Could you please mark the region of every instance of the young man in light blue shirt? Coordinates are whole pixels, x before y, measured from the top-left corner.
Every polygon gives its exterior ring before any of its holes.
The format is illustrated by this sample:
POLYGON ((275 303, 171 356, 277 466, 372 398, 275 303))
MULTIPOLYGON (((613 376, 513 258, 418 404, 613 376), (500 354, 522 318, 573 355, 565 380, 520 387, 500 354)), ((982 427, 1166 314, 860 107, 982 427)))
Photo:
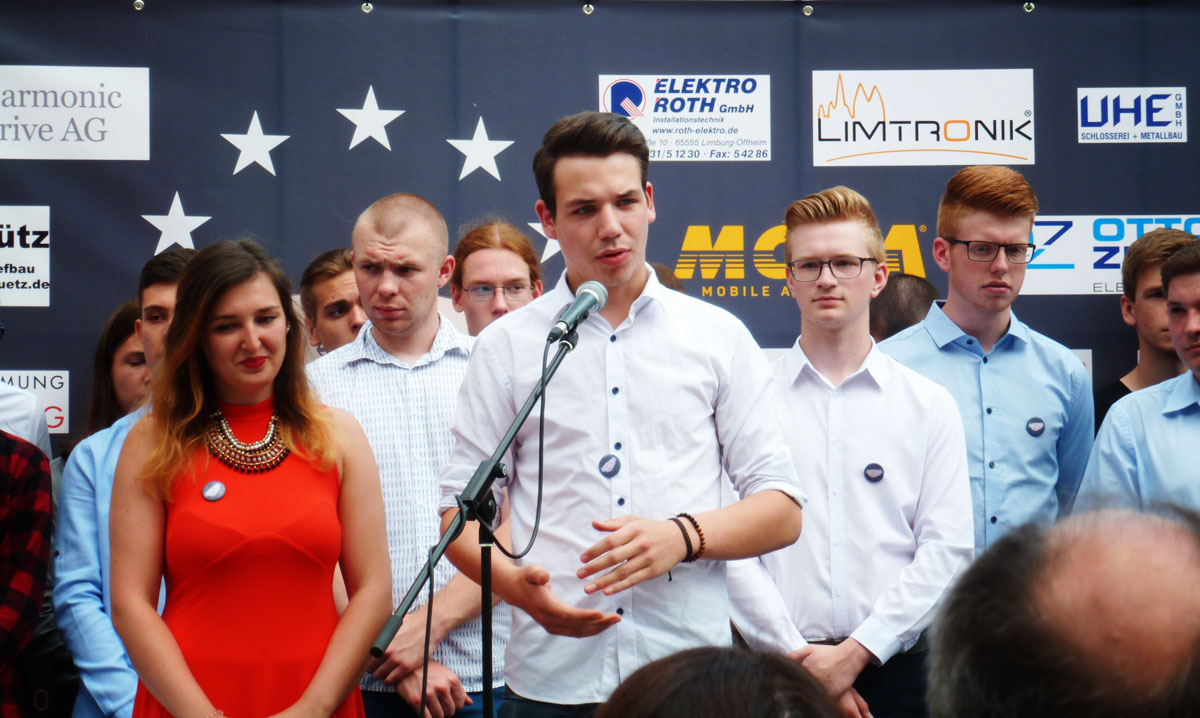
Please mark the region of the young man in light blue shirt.
POLYGON ((1084 478, 1081 493, 1090 500, 1115 501, 1139 507, 1165 502, 1175 503, 1193 509, 1200 509, 1200 482, 1196 481, 1198 453, 1195 440, 1200 436, 1200 271, 1200 242, 1190 242, 1162 264, 1161 276, 1167 299, 1168 331, 1178 357, 1187 370, 1184 374, 1130 394, 1113 405, 1100 429, 1084 478))
POLYGON ((965 429, 975 522, 975 550, 977 555, 1014 527, 1030 521, 1053 521, 1070 510, 1092 445, 1094 427, 1092 390, 1086 368, 1067 348, 1021 323, 1010 309, 1022 286, 1026 267, 1034 252, 1029 235, 1038 206, 1034 191, 1020 174, 1002 166, 965 167, 950 179, 938 210, 938 234, 932 252, 937 265, 950 276, 947 301, 933 304, 924 321, 882 343, 880 349, 950 390, 956 401, 965 429))
MULTIPOLYGON (((111 621, 109 542, 109 508, 116 465, 127 433, 146 411, 144 407, 83 440, 71 454, 65 468, 59 495, 54 564, 56 583, 52 595, 57 625, 80 673, 81 683, 72 718, 127 718, 131 717, 138 678, 111 621)), ((142 341, 147 363, 153 369, 163 356, 166 334, 172 320, 177 285, 189 260, 197 253, 194 249, 174 248, 152 257, 141 270, 138 295, 141 314, 134 327, 142 341)))

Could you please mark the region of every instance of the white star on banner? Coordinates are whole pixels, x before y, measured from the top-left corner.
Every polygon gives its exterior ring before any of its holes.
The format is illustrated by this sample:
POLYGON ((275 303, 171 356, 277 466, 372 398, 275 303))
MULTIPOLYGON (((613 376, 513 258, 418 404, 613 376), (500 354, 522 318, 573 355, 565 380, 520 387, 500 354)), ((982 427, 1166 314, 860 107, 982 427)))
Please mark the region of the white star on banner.
POLYGON ((374 139, 390 151, 390 144, 385 126, 406 112, 402 110, 382 110, 378 106, 372 86, 369 86, 362 109, 337 109, 338 112, 355 124, 355 131, 348 149, 352 149, 359 143, 369 138, 374 139))
POLYGON ((543 229, 541 222, 529 222, 528 225, 547 240, 540 261, 543 263, 560 252, 560 245, 558 241, 547 237, 543 229))
POLYGON ((187 216, 184 211, 178 191, 176 191, 168 215, 141 215, 144 219, 161 231, 160 237, 154 253, 156 255, 176 244, 186 248, 195 248, 190 233, 212 217, 187 216))
POLYGON ((269 152, 290 137, 286 135, 265 135, 262 130, 257 112, 255 111, 245 134, 221 134, 221 136, 240 150, 239 156, 233 174, 236 174, 251 164, 258 164, 274 176, 275 172, 269 152))
POLYGON ((477 169, 483 169, 499 181, 501 179, 495 158, 502 151, 511 145, 514 141, 492 140, 488 138, 482 117, 480 117, 475 130, 473 138, 469 140, 448 139, 447 141, 465 155, 464 163, 459 179, 461 180, 477 169))

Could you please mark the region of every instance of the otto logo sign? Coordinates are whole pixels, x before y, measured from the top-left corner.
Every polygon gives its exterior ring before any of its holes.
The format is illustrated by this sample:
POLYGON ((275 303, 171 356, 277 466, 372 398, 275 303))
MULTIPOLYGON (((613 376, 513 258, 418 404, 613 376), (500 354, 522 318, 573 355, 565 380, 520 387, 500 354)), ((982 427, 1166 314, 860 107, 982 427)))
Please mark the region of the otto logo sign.
POLYGON ((1121 264, 1129 245, 1149 231, 1159 228, 1177 228, 1194 234, 1200 231, 1200 215, 1190 214, 1137 216, 1038 216, 1035 221, 1031 240, 1037 248, 1029 265, 1022 291, 1026 294, 1060 295, 1067 294, 1122 294, 1121 264))
POLYGON ((0 381, 35 394, 40 404, 44 409, 50 434, 64 434, 69 432, 69 371, 43 370, 17 371, 11 370, 0 370, 0 381))
POLYGON ((149 160, 149 68, 126 68, 0 65, 0 159, 143 160, 149 160))
POLYGON ((857 165, 894 166, 913 165, 1034 164, 1033 70, 1027 69, 1005 70, 851 71, 816 71, 812 72, 813 165, 817 167, 857 165))
MULTIPOLYGON (((747 244, 744 225, 727 225, 719 228, 714 239, 713 228, 707 225, 691 225, 687 229, 674 270, 676 277, 685 280, 701 279, 701 297, 773 297, 772 287, 761 280, 785 281, 786 267, 783 260, 787 229, 783 224, 774 226, 761 233, 750 248, 747 244), (754 273, 748 276, 747 264, 753 267, 754 273)), ((885 243, 886 260, 890 271, 926 276, 917 233, 926 231, 926 226, 909 225, 892 225, 886 236, 885 243)), ((773 288, 776 296, 791 296, 786 286, 777 286, 773 288)))
POLYGON ((1187 142, 1187 128, 1186 87, 1157 87, 1153 88, 1078 88, 1078 142, 1085 143, 1187 142))
POLYGON ((23 306, 50 306, 50 208, 46 206, 0 206, 0 307, 23 306))

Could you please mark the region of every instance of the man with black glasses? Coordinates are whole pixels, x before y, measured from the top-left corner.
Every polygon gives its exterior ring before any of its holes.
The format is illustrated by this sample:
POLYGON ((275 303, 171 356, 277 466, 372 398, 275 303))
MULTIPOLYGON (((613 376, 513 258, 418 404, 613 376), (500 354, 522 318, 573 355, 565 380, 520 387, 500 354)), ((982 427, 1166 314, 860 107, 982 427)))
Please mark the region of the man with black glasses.
POLYGON ((975 518, 975 550, 978 555, 1011 529, 1031 520, 1051 521, 1070 511, 1092 446, 1094 422, 1091 383, 1082 362, 1065 347, 1021 323, 1009 309, 1019 293, 1034 247, 1029 241, 1038 200, 1025 178, 1007 167, 983 166, 963 168, 950 179, 938 210, 938 236, 933 243, 933 258, 950 277, 947 301, 933 304, 924 321, 879 345, 886 353, 951 390, 964 423, 975 518))

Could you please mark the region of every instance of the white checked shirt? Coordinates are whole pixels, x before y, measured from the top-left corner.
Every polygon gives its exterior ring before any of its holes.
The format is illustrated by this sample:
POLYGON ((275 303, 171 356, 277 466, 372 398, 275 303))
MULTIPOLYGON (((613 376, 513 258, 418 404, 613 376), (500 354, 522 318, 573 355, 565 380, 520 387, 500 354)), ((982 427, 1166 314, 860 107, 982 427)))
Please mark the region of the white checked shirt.
MULTIPOLYGON (((621 614, 622 622, 589 639, 551 636, 525 613, 515 610, 506 666, 506 685, 525 698, 565 705, 604 701, 619 682, 645 663, 688 647, 730 643, 724 562, 700 560, 611 596, 583 593, 584 581, 576 578, 582 552, 602 536, 591 527, 591 521, 631 515, 660 520, 682 512, 696 513, 720 507, 723 466, 741 497, 774 488, 802 502, 793 466, 774 420, 768 363, 743 324, 725 311, 659 285, 653 273, 626 320, 615 330, 597 314, 579 326, 579 344, 549 383, 546 403, 545 484, 540 534, 526 561, 549 569, 554 595, 571 605, 621 614)), ((453 458, 442 475, 442 510, 449 509, 479 462, 490 454, 538 380, 546 333, 574 298, 564 278, 551 291, 520 310, 500 318, 481 333, 460 394, 453 458)), ((523 548, 530 536, 537 493, 538 423, 535 410, 515 440, 515 477, 507 483, 513 544, 523 548)))
MULTIPOLYGON (((444 317, 430 351, 412 366, 390 354, 375 341, 368 322, 354 341, 307 365, 308 378, 325 404, 347 410, 362 424, 378 465, 386 514, 394 600, 400 601, 426 562, 428 551, 440 538, 438 474, 449 458, 454 441, 450 431, 456 399, 474 340, 456 330, 444 317)), ((481 619, 477 618, 455 629, 432 653, 432 658, 454 671, 469 692, 481 691, 482 648, 481 619)), ((493 628, 497 659, 494 663, 493 687, 499 685, 503 675, 503 648, 508 636, 510 610, 503 603, 495 608, 493 628)), ((457 570, 445 559, 435 568, 435 590, 441 590, 457 570)), ((361 683, 364 690, 391 691, 385 684, 369 676, 361 683)), ((418 605, 426 601, 423 593, 418 605)))
POLYGON ((807 640, 855 638, 881 662, 912 646, 931 620, 949 584, 973 557, 973 523, 964 434, 956 405, 949 392, 873 347, 859 370, 835 387, 811 365, 798 343, 774 364, 776 409, 800 476, 804 476, 810 493, 799 542, 759 558, 778 587, 782 603, 768 595, 755 608, 765 615, 740 617, 736 623, 769 623, 773 606, 784 606, 801 635, 807 640))

